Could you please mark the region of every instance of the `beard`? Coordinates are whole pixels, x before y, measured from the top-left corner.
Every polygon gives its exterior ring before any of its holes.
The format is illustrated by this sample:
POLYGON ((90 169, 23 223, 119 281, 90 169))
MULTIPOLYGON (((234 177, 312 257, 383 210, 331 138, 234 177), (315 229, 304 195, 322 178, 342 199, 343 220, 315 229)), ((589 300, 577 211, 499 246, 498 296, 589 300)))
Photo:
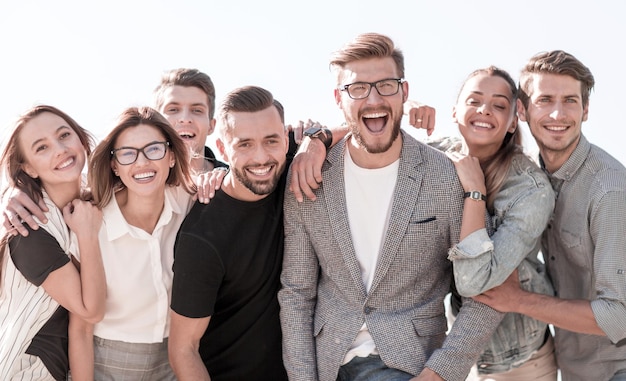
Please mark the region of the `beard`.
MULTIPOLYGON (((253 193, 256 195, 263 196, 270 194, 275 190, 286 165, 286 161, 281 164, 275 161, 263 164, 263 166, 268 166, 273 165, 276 169, 274 173, 274 176, 267 180, 259 181, 250 179, 246 171, 245 172, 246 166, 242 169, 236 168, 232 168, 232 172, 237 180, 253 193)), ((253 168, 256 166, 248 166, 248 168, 253 168)))
POLYGON ((363 119, 360 115, 373 111, 369 109, 362 110, 359 114, 359 120, 350 120, 350 128, 354 138, 360 146, 364 148, 366 152, 373 154, 383 153, 388 151, 398 137, 401 127, 402 113, 397 113, 399 114, 392 113, 391 109, 385 108, 383 111, 387 112, 392 119, 391 133, 388 140, 383 142, 369 144, 360 132, 359 126, 358 122, 363 119))

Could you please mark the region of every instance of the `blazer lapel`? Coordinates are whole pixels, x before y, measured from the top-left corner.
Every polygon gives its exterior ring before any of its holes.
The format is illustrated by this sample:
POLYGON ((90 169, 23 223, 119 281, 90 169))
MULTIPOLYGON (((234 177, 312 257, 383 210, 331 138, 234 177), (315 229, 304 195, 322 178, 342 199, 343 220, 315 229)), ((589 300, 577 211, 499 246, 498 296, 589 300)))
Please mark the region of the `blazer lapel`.
POLYGON ((345 144, 348 136, 331 149, 327 157, 326 165, 326 169, 322 171, 323 179, 323 186, 324 198, 328 212, 331 228, 346 266, 352 278, 354 283, 360 291, 363 300, 367 294, 362 278, 360 266, 356 257, 349 224, 346 202, 344 175, 344 160, 345 144))
POLYGON ((374 291, 386 274, 398 251, 399 246, 405 235, 414 209, 414 206, 417 201, 423 178, 423 174, 417 169, 422 161, 420 147, 416 141, 411 139, 408 139, 403 131, 402 133, 403 144, 402 148, 397 180, 394 192, 389 223, 377 264, 372 285, 370 289, 370 294, 374 291))

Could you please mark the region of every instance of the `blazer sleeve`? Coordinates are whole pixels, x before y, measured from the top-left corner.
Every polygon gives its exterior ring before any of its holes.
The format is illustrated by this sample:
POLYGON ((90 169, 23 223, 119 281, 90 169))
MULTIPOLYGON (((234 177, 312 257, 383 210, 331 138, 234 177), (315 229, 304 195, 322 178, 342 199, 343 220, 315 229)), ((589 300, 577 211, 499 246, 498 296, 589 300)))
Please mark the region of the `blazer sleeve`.
MULTIPOLYGON (((278 299, 281 307, 280 314, 281 325, 283 336, 283 356, 284 364, 290 379, 295 380, 317 380, 316 354, 313 327, 313 319, 316 305, 319 262, 302 221, 302 205, 297 202, 292 194, 286 188, 284 204, 285 242, 283 266, 281 277, 282 287, 278 294, 278 299)), ((304 203, 312 202, 305 199, 304 203)))

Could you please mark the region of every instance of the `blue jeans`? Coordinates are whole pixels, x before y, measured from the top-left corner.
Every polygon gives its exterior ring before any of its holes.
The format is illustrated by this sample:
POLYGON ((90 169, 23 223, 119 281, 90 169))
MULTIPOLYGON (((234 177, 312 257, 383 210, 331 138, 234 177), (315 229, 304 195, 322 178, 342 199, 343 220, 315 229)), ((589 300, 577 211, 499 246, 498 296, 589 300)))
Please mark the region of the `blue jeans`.
POLYGON ((367 357, 355 357, 348 363, 340 367, 337 379, 337 381, 409 381, 413 376, 405 372, 387 367, 378 355, 371 355, 367 357))

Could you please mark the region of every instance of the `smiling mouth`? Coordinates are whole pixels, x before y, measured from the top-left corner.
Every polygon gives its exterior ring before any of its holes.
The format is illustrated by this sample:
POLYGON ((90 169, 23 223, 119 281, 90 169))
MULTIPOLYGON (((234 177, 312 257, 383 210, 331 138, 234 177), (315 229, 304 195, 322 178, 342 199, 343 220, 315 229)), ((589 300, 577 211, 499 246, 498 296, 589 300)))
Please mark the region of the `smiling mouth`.
POLYGON ((150 172, 144 172, 136 174, 132 176, 135 180, 144 180, 152 178, 156 175, 156 172, 152 171, 148 171, 150 172))
POLYGON ((362 115, 362 120, 364 124, 369 131, 373 133, 379 133, 383 131, 387 123, 389 116, 389 114, 385 112, 378 112, 376 113, 370 113, 362 115))
POLYGON ((270 173, 275 166, 273 165, 268 165, 270 166, 256 167, 250 167, 246 169, 247 171, 256 176, 265 176, 270 173))
POLYGON ((556 132, 561 132, 566 130, 570 127, 568 126, 545 126, 543 127, 549 131, 556 132))
POLYGON ((74 157, 71 157, 66 160, 58 165, 56 168, 57 170, 61 170, 66 168, 73 164, 75 160, 74 157))
POLYGON ((183 140, 189 140, 194 139, 196 135, 194 133, 186 131, 182 131, 184 132, 180 132, 179 135, 183 140))
POLYGON ((474 127, 484 129, 493 129, 494 127, 492 124, 484 122, 473 122, 470 124, 474 127))

